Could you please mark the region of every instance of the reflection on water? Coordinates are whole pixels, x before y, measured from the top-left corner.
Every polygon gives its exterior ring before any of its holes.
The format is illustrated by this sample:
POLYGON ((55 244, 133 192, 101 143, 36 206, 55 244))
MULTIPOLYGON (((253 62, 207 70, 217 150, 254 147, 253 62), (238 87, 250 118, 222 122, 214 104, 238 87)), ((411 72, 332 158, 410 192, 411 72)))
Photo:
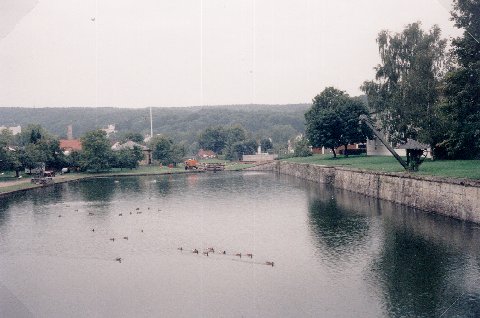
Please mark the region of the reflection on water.
POLYGON ((372 291, 383 298, 383 307, 389 317, 437 317, 443 314, 447 317, 480 317, 480 289, 472 286, 480 283, 479 262, 480 248, 477 244, 480 234, 476 225, 464 223, 400 206, 387 202, 339 190, 324 189, 314 196, 310 195, 309 206, 310 223, 313 232, 322 251, 327 251, 336 256, 340 255, 345 256, 361 253, 367 258, 372 251, 364 248, 365 244, 374 245, 379 240, 378 249, 374 249, 373 254, 366 269, 365 278, 370 284, 372 291))
POLYGON ((11 315, 43 317, 150 317, 154 316, 179 317, 437 317, 480 317, 480 230, 478 226, 420 212, 409 208, 285 176, 253 172, 92 179, 57 185, 0 199, 0 317, 11 315), (191 253, 192 248, 204 249, 210 246, 227 251, 227 255, 212 253, 208 257, 191 253), (254 258, 236 257, 238 252, 254 254, 254 258), (274 267, 264 265, 266 261, 275 261, 274 267), (123 258, 121 263, 114 261, 118 257, 123 258))
POLYGON ((325 249, 333 254, 351 253, 357 246, 363 244, 365 239, 368 234, 369 228, 367 217, 362 215, 343 210, 338 207, 335 197, 333 196, 325 201, 317 199, 313 200, 309 203, 310 221, 312 229, 321 244, 327 248, 325 249))
POLYGON ((378 259, 372 265, 372 270, 376 279, 382 288, 388 310, 393 316, 439 316, 443 310, 444 299, 449 299, 445 293, 446 287, 450 287, 449 276, 449 269, 464 265, 461 259, 456 254, 449 251, 448 247, 430 242, 424 238, 416 236, 406 228, 398 229, 387 226, 384 237, 384 243, 378 259))
POLYGON ((378 256, 372 264, 372 276, 382 288, 385 299, 385 305, 392 316, 405 316, 430 317, 439 316, 444 313, 448 317, 478 317, 480 313, 480 290, 474 286, 480 282, 478 257, 480 253, 480 249, 474 242, 480 239, 479 232, 473 224, 466 224, 453 220, 446 220, 437 216, 410 213, 404 211, 399 218, 392 212, 386 219, 384 227, 383 244, 378 256))
POLYGON ((79 191, 81 195, 83 200, 88 202, 95 201, 107 202, 111 200, 116 190, 116 180, 112 178, 98 178, 92 179, 85 180, 81 182, 75 183, 77 192, 79 191))
POLYGON ((152 181, 155 185, 157 189, 159 194, 163 196, 167 196, 170 192, 171 191, 171 187, 170 185, 173 178, 172 175, 165 175, 157 178, 152 181))

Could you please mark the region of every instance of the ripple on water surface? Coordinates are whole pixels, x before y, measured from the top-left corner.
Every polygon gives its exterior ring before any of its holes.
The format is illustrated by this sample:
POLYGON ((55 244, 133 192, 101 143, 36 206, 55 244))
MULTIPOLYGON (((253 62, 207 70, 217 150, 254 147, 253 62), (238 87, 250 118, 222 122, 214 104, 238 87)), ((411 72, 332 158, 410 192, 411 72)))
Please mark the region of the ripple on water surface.
POLYGON ((244 172, 94 179, 59 185, 0 199, 0 316, 65 317, 113 316, 122 317, 242 317, 327 317, 439 316, 445 312, 445 316, 474 317, 480 315, 479 260, 479 230, 477 226, 428 214, 385 202, 289 177, 260 172, 244 172), (210 247, 215 248, 207 255, 202 253, 210 247))

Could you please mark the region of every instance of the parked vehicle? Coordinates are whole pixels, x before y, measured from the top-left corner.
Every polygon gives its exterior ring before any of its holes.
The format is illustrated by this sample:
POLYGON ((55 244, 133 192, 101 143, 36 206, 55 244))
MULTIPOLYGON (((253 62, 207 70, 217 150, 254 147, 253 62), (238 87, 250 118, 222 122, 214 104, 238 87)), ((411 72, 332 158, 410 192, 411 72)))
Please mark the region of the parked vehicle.
POLYGON ((193 170, 193 169, 197 170, 199 168, 199 164, 197 160, 193 159, 189 159, 184 162, 185 166, 185 170, 193 170))
POLYGON ((35 175, 43 173, 45 170, 45 163, 38 163, 36 167, 31 169, 27 168, 25 168, 25 173, 28 174, 35 174, 35 175))
POLYGON ((31 180, 31 183, 43 185, 51 184, 54 183, 55 172, 53 171, 45 171, 35 175, 31 180))

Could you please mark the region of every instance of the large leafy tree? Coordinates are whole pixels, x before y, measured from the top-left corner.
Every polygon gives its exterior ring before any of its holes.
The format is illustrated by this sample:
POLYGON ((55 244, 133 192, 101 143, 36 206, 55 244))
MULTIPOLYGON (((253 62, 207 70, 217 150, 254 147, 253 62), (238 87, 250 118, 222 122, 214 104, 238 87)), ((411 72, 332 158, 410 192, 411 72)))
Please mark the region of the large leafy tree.
POLYGON ((25 146, 29 144, 36 144, 42 140, 45 139, 49 139, 53 137, 40 125, 36 124, 29 124, 28 126, 23 129, 18 138, 19 139, 19 143, 21 146, 25 146))
POLYGON ((294 156, 297 157, 305 157, 312 156, 312 150, 311 152, 309 141, 305 138, 303 138, 297 142, 294 149, 294 156))
POLYGON ((273 149, 273 145, 272 141, 268 138, 263 138, 262 140, 261 138, 260 144, 263 151, 265 151, 265 152, 270 150, 273 149))
POLYGON ((209 127, 202 132, 199 137, 199 147, 206 150, 210 150, 216 153, 220 153, 222 151, 226 144, 227 135, 224 128, 221 125, 216 127, 209 127))
POLYGON ((18 153, 18 150, 15 150, 9 147, 12 143, 14 139, 14 137, 10 130, 4 128, 0 133, 0 170, 13 170, 16 172, 16 176, 19 177, 19 172, 22 167, 18 153))
POLYGON ((18 140, 20 146, 18 156, 17 156, 24 167, 30 169, 35 168, 44 163, 47 168, 54 169, 61 169, 66 163, 64 155, 60 148, 59 140, 46 131, 41 125, 31 124, 24 129, 16 139, 18 140))
POLYGON ((58 139, 52 137, 50 138, 43 138, 36 143, 36 145, 40 151, 44 154, 45 158, 45 163, 48 168, 56 169, 60 169, 65 166, 66 162, 65 156, 60 148, 60 143, 58 139))
POLYGON ((253 139, 248 139, 246 140, 238 141, 228 146, 226 153, 226 159, 233 160, 241 160, 243 155, 251 155, 255 153, 258 146, 258 143, 253 139))
POLYGON ((225 154, 226 158, 235 160, 241 157, 241 153, 246 154, 251 152, 250 148, 256 141, 249 140, 249 134, 245 128, 240 125, 233 125, 235 126, 226 127, 220 126, 207 128, 206 130, 202 132, 199 138, 199 146, 204 149, 213 151, 216 153, 221 153, 225 154))
POLYGON ((81 139, 83 151, 82 152, 82 168, 87 169, 98 171, 103 170, 107 170, 111 168, 113 161, 113 155, 107 135, 104 131, 100 130, 94 130, 86 133, 81 139))
POLYGON ((32 143, 28 143, 24 148, 20 155, 20 160, 23 166, 28 169, 33 169, 38 168, 47 161, 47 156, 46 152, 41 149, 39 145, 32 143))
POLYGON ((235 143, 245 141, 247 138, 247 132, 243 127, 239 125, 236 125, 225 129, 226 135, 226 145, 232 145, 235 143))
POLYGON ((150 141, 150 148, 152 149, 152 153, 153 159, 160 161, 163 164, 172 164, 176 165, 179 161, 180 163, 186 154, 186 148, 184 144, 177 144, 170 138, 166 136, 160 135, 158 136, 154 136, 150 141))
POLYGON ((446 75, 444 88, 445 100, 442 110, 446 118, 447 127, 447 136, 443 143, 451 158, 480 158, 480 0, 455 0, 452 15, 456 27, 464 30, 463 35, 453 40, 453 56, 457 65, 446 75))
POLYGON ((119 150, 114 153, 115 163, 116 168, 127 168, 131 169, 139 167, 139 161, 143 160, 144 156, 141 148, 135 145, 132 149, 126 148, 119 150))
POLYGON ((377 41, 381 60, 381 64, 376 67, 376 80, 364 82, 361 89, 367 94, 370 108, 374 111, 382 126, 388 133, 391 140, 395 142, 405 141, 409 138, 416 139, 429 144, 433 147, 439 140, 439 131, 441 124, 438 108, 440 95, 439 90, 439 84, 444 74, 446 57, 445 50, 447 40, 441 39, 441 31, 439 27, 435 26, 427 32, 422 29, 419 22, 408 25, 401 33, 391 34, 387 31, 380 32, 377 41))
POLYGON ((328 87, 320 94, 313 99, 312 107, 305 113, 306 125, 306 135, 308 139, 313 147, 323 147, 330 148, 336 158, 335 149, 340 146, 345 146, 346 150, 348 144, 365 142, 369 132, 365 126, 359 123, 359 116, 362 114, 367 114, 367 110, 360 100, 352 98, 345 92, 332 87, 328 87))

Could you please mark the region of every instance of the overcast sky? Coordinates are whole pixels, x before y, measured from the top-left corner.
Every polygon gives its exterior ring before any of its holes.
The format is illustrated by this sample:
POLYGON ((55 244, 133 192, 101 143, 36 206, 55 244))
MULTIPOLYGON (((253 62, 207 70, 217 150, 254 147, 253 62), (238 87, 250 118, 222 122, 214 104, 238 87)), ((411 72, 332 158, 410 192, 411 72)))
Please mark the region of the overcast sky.
POLYGON ((359 96, 362 82, 375 76, 373 68, 379 61, 375 39, 380 30, 386 29, 397 32, 409 23, 421 20, 425 29, 437 23, 446 38, 460 34, 449 19, 451 0, 181 0, 0 0, 0 106, 108 106, 125 107, 214 105, 259 103, 267 104, 307 103, 326 86, 333 86, 359 96))

